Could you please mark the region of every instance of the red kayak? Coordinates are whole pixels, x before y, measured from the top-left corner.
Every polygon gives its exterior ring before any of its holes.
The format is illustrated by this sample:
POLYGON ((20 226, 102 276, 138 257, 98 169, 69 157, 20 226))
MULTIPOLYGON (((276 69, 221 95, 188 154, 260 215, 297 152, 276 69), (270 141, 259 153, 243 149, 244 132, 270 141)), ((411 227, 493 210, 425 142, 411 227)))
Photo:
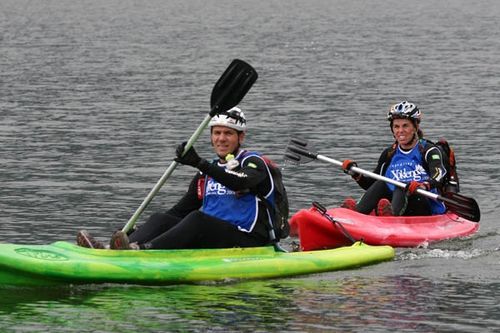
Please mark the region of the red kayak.
POLYGON ((370 245, 389 245, 395 247, 416 247, 443 240, 471 235, 478 230, 479 224, 460 217, 450 212, 441 215, 425 216, 379 216, 362 214, 346 208, 336 208, 328 209, 326 213, 330 215, 337 223, 331 222, 316 209, 313 207, 309 209, 302 209, 292 216, 290 223, 292 236, 299 236, 301 250, 306 251, 341 247, 352 244, 348 236, 356 240, 361 240, 370 245))

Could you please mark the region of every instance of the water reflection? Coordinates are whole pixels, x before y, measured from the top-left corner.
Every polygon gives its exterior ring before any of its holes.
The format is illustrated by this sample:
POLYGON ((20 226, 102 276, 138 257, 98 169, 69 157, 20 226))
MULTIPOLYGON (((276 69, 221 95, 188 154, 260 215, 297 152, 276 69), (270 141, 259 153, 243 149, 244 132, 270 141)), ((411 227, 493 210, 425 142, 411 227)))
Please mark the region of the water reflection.
POLYGON ((485 285, 473 283, 465 283, 459 279, 432 280, 414 276, 399 276, 374 278, 360 277, 338 279, 328 275, 322 279, 317 276, 298 279, 262 281, 224 285, 186 285, 166 287, 114 286, 86 286, 51 289, 0 289, 2 329, 46 330, 51 332, 76 330, 113 332, 142 330, 146 327, 148 331, 188 331, 243 332, 296 331, 319 332, 327 330, 338 331, 362 331, 368 328, 373 332, 386 332, 390 330, 400 332, 479 332, 490 327, 500 327, 498 297, 491 293, 484 293, 486 289, 500 292, 500 283, 485 285), (59 327, 64 322, 64 329, 59 327))

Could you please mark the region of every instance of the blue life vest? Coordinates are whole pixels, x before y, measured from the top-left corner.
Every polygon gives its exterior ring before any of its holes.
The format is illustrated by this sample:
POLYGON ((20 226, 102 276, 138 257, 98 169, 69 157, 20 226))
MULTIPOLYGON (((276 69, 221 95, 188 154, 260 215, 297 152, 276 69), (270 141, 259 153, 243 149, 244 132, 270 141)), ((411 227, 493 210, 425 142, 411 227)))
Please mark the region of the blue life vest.
MULTIPOLYGON (((428 181, 430 177, 423 165, 425 163, 421 153, 417 145, 409 151, 404 151, 398 146, 385 172, 384 176, 401 182, 408 183, 413 180, 420 182, 428 181)), ((428 199, 430 203, 432 214, 443 214, 446 210, 445 204, 431 199, 428 199)), ((392 193, 395 189, 395 185, 387 183, 388 188, 392 193)), ((437 189, 431 189, 430 192, 437 193, 437 189)))
MULTIPOLYGON (((246 232, 251 232, 256 224, 258 215, 259 203, 260 199, 253 193, 249 192, 241 193, 233 191, 209 176, 205 176, 205 186, 203 198, 203 202, 201 210, 208 215, 215 217, 237 226, 239 230, 246 232)), ((258 153, 241 150, 235 158, 241 166, 248 157, 255 156, 261 158, 258 153)), ((271 189, 263 198, 272 202, 272 198, 274 184, 272 184, 271 189)), ((266 168, 272 183, 272 178, 269 170, 266 165, 266 168)), ((228 164, 219 164, 220 167, 226 168, 228 164)))

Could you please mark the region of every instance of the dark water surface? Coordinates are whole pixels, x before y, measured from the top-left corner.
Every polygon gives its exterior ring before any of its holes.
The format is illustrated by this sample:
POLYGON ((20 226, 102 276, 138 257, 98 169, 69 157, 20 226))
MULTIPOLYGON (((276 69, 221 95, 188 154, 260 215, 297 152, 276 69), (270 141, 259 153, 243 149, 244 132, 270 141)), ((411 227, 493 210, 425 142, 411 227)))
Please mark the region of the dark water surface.
MULTIPOLYGON (((498 224, 500 137, 499 101, 500 5, 497 1, 370 1, 366 0, 300 1, 47 1, 7 0, 0 2, 0 210, 2 214, 0 242, 43 244, 58 240, 73 241, 77 229, 85 228, 105 239, 112 231, 123 226, 171 162, 176 145, 190 136, 208 111, 211 88, 233 58, 245 59, 258 70, 260 78, 241 104, 249 120, 247 147, 262 151, 280 162, 289 136, 298 134, 311 142, 325 156, 356 159, 361 167, 371 169, 391 137, 385 115, 389 105, 402 99, 414 100, 424 113, 422 127, 429 138, 447 137, 456 150, 463 193, 477 199, 483 212, 479 232, 469 239, 447 242, 420 249, 398 249, 395 261, 355 270, 288 279, 229 284, 151 288, 134 286, 90 286, 55 289, 0 289, 0 332, 246 331, 251 332, 282 331, 313 332, 329 331, 416 332, 492 332, 500 330, 500 238, 498 224)), ((361 190, 335 167, 315 162, 302 166, 285 165, 284 172, 293 212, 317 200, 328 206, 336 205, 348 195, 360 196, 361 190)), ((194 170, 180 166, 144 214, 171 206, 184 191, 194 170)), ((212 157, 207 132, 195 146, 202 156, 212 157)))

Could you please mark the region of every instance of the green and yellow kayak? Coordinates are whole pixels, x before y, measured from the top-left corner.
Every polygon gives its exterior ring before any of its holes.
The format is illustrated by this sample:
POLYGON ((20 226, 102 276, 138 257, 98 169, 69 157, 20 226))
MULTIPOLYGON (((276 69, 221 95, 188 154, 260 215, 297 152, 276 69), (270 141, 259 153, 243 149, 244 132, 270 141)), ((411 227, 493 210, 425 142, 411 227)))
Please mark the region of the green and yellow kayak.
POLYGON ((47 245, 30 245, 0 244, 0 286, 40 286, 70 284, 120 283, 150 285, 160 285, 253 279, 275 278, 339 270, 350 269, 392 259, 394 255, 394 249, 389 246, 371 246, 360 243, 331 250, 300 252, 278 252, 272 247, 219 249, 126 251, 91 249, 76 246, 67 242, 60 241, 47 245))

